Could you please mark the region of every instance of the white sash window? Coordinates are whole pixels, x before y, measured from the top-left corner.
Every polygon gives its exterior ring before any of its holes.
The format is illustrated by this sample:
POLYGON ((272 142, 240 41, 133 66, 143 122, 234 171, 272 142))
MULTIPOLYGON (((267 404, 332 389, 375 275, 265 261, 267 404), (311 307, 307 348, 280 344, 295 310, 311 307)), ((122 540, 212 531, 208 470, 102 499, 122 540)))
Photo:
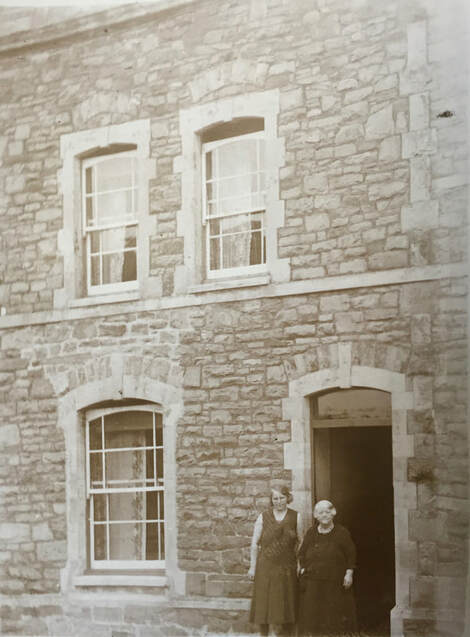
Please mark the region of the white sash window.
POLYGON ((210 142, 203 144, 203 220, 206 230, 206 252, 207 274, 209 278, 231 275, 248 274, 264 271, 266 262, 265 203, 266 194, 265 171, 265 148, 264 131, 210 142))
POLYGON ((137 263, 138 199, 137 160, 134 151, 85 159, 82 163, 83 232, 85 243, 86 277, 88 294, 99 294, 136 289, 138 281, 137 263))
POLYGON ((91 569, 159 569, 165 567, 164 484, 162 415, 153 407, 140 405, 126 408, 93 410, 87 413, 86 427, 88 523, 89 534, 90 564, 91 569))

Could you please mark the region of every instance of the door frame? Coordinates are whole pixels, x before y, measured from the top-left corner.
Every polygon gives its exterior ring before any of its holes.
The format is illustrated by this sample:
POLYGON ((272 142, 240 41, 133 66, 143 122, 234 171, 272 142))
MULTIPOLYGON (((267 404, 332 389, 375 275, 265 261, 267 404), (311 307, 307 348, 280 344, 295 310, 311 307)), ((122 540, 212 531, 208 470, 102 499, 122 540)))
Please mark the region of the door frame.
POLYGON ((414 393, 408 390, 405 374, 386 369, 352 364, 351 344, 339 343, 336 366, 305 374, 289 382, 289 397, 282 401, 283 419, 291 421, 291 441, 284 444, 284 467, 291 471, 294 505, 303 517, 306 527, 312 523, 312 484, 311 395, 330 389, 360 387, 383 390, 391 393, 392 415, 392 438, 395 538, 395 594, 396 604, 391 613, 391 632, 393 636, 403 634, 403 619, 414 616, 410 607, 410 585, 415 573, 414 567, 417 562, 417 542, 409 540, 408 511, 417 508, 417 498, 416 485, 407 479, 407 460, 414 455, 413 436, 407 433, 407 412, 414 408, 414 393))

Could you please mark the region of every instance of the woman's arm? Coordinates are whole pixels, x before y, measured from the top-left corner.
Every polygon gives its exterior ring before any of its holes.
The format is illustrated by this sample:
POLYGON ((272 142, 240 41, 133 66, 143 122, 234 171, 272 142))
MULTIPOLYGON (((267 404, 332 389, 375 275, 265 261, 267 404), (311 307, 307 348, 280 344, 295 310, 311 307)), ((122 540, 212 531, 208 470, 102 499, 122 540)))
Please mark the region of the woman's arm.
POLYGON ((297 549, 299 549, 303 538, 303 520, 301 515, 298 511, 297 514, 297 549))
POLYGON ((250 565, 248 573, 250 579, 254 579, 257 558, 258 552, 258 546, 261 536, 263 527, 263 523, 262 514, 260 514, 255 522, 251 544, 250 551, 250 565))
POLYGON ((342 542, 342 548, 345 556, 346 562, 346 570, 343 582, 343 586, 347 589, 351 587, 353 583, 353 576, 354 570, 356 566, 356 548, 354 543, 348 530, 343 527, 342 542))
POLYGON ((310 542, 312 531, 311 527, 307 531, 304 538, 299 550, 298 555, 300 569, 304 569, 306 566, 306 555, 310 542))

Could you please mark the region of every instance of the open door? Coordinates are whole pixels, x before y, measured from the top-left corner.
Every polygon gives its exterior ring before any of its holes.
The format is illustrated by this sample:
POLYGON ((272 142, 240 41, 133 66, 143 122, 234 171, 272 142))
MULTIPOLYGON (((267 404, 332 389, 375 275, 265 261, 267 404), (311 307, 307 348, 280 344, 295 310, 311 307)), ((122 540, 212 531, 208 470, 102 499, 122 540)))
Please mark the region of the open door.
POLYGON ((389 394, 379 391, 358 388, 331 392, 315 397, 312 406, 313 474, 314 500, 328 499, 333 502, 337 510, 336 521, 349 529, 358 550, 358 559, 354 582, 354 587, 360 630, 375 636, 390 635, 389 620, 390 612, 395 604, 395 569, 391 415, 389 394))

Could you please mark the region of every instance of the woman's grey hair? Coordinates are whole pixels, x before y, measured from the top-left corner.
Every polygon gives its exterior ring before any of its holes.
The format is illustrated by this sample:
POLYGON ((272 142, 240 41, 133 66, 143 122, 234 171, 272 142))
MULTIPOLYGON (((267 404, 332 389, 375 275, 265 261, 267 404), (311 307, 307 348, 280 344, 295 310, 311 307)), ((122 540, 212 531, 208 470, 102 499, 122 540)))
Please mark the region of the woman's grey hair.
POLYGON ((313 517, 317 519, 318 510, 322 508, 329 508, 332 512, 333 516, 335 516, 337 512, 334 506, 330 501, 326 500, 321 500, 316 503, 313 510, 313 517))
POLYGON ((272 505, 272 494, 274 491, 277 492, 286 497, 287 501, 288 504, 292 502, 293 501, 293 497, 291 492, 287 486, 283 485, 284 486, 272 486, 270 492, 270 500, 272 505))

